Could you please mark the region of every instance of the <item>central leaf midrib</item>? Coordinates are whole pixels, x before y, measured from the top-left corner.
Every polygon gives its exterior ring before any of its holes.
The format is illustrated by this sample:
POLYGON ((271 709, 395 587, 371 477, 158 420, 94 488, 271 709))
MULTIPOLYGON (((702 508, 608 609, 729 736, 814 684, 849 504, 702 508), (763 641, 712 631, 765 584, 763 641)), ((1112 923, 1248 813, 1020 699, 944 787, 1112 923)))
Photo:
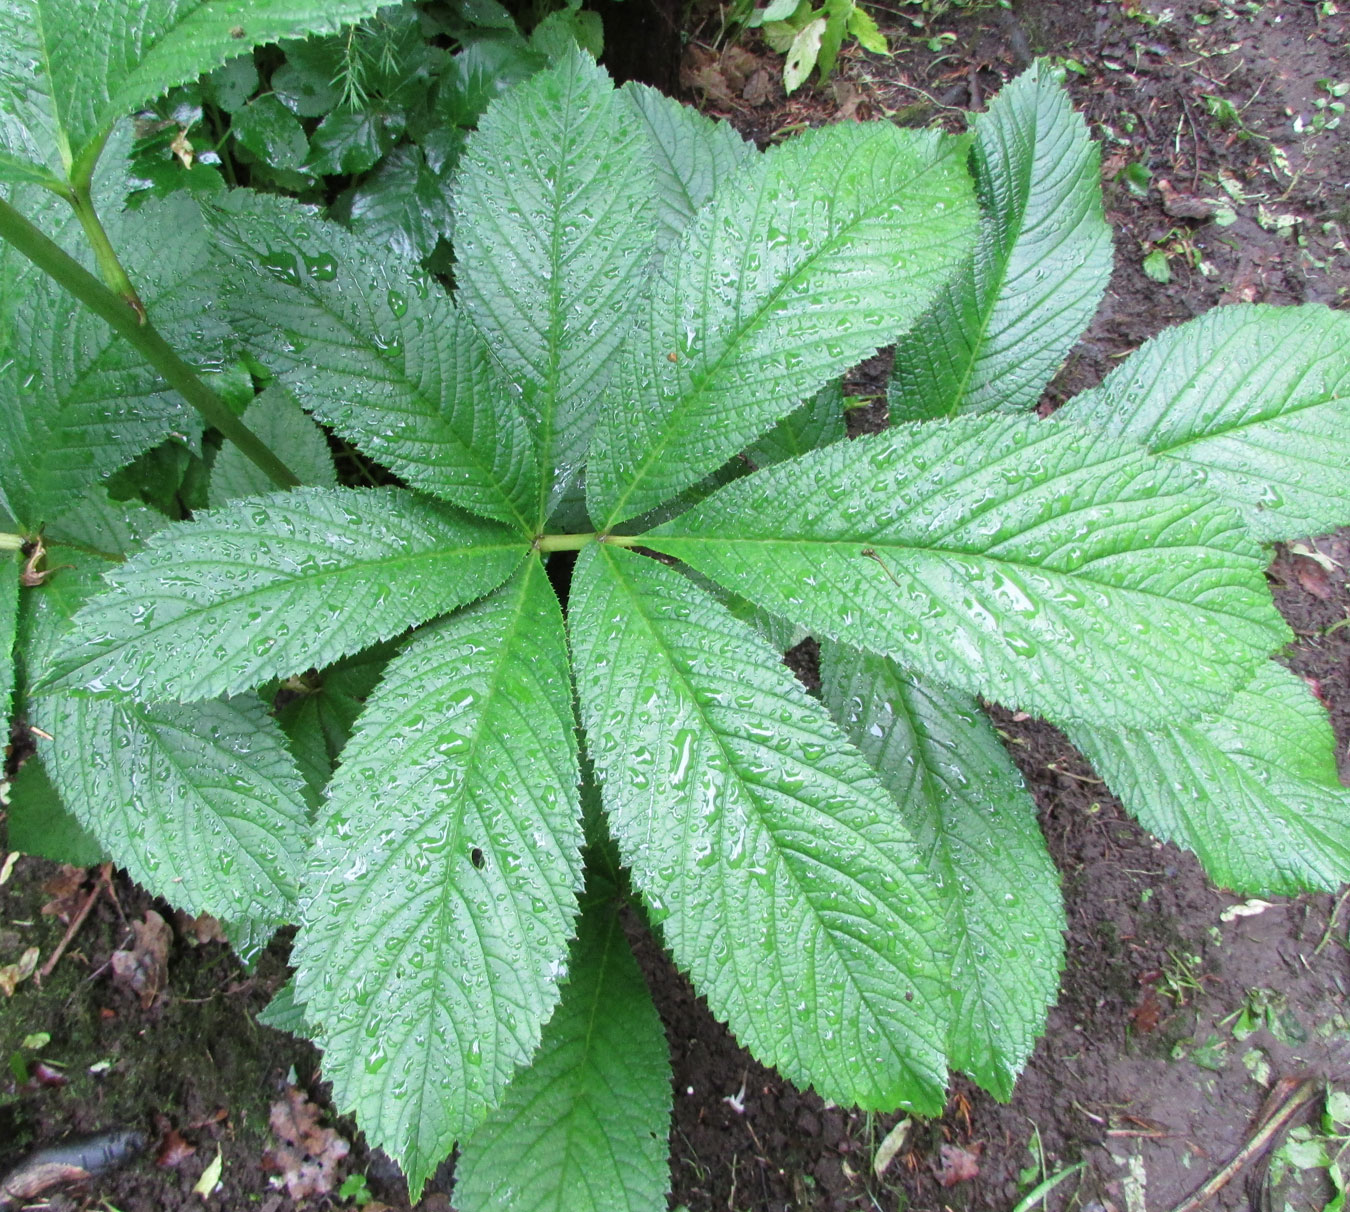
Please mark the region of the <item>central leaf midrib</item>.
MULTIPOLYGON (((786 547, 819 546, 828 549, 835 547, 862 547, 901 553, 917 553, 934 559, 965 558, 988 561, 993 564, 1013 569, 1081 581, 1105 591, 1134 594, 1163 601, 1174 607, 1183 606, 1225 617, 1233 612, 1195 603, 1182 602, 1163 593, 1143 587, 1122 586, 1108 582, 1102 582, 1075 572, 1065 572, 1039 564, 1024 563, 982 552, 967 552, 961 549, 934 548, 916 544, 905 544, 868 537, 845 539, 822 539, 802 537, 780 537, 758 538, 739 536, 713 536, 672 535, 668 536, 644 536, 641 544, 663 552, 667 546, 678 544, 735 545, 777 545, 786 547)), ((1234 616, 1250 626, 1252 621, 1240 615, 1234 616)), ((1199 550, 1214 551, 1197 544, 1199 550)))
MULTIPOLYGON (((836 943, 832 930, 822 919, 814 901, 802 886, 785 850, 781 846, 774 831, 764 818, 764 810, 756 793, 757 784, 745 778, 734 753, 727 748, 722 735, 709 718, 687 674, 645 610, 643 597, 633 589, 618 567, 614 557, 602 548, 602 552, 614 573, 614 579, 635 607, 634 615, 641 620, 656 649, 661 654, 716 747, 727 767, 747 789, 749 801, 755 805, 757 822, 773 841, 775 853, 781 857, 780 868, 788 877, 799 903, 809 906, 819 934, 827 940, 829 947, 860 1003, 865 1006, 875 1023, 885 1022, 888 1016, 878 1014, 870 997, 857 981, 852 962, 846 959, 836 943)), ((901 1058, 904 1071, 912 1072, 912 1067, 903 1061, 902 1049, 893 1046, 894 1055, 901 1058)), ((902 874, 908 884, 908 875, 887 859, 887 863, 902 874)), ((789 1034, 795 1045, 799 1033, 790 1027, 789 1034)), ((812 996, 819 1008, 819 991, 812 989, 812 996)), ((922 1038, 912 1025, 909 1030, 922 1038)), ((891 966, 899 967, 891 956, 891 966)), ((846 826, 851 833, 858 834, 856 830, 846 826)), ((832 817, 839 825, 845 823, 832 817)), ((741 976, 737 971, 737 985, 741 976)), ((747 1008, 754 1004, 747 1001, 747 1008)))
MULTIPOLYGON (((671 420, 688 410, 692 402, 706 394, 709 385, 739 350, 748 333, 761 326, 765 317, 786 291, 812 270, 820 259, 835 253, 863 223, 879 218, 894 206, 896 200, 909 194, 921 192, 919 186, 942 161, 930 159, 920 172, 889 194, 872 209, 861 208, 850 222, 801 263, 793 273, 778 283, 748 318, 729 330, 722 351, 711 366, 701 370, 697 378, 691 375, 691 388, 681 396, 673 408, 661 417, 663 432, 649 446, 648 453, 610 510, 604 530, 618 524, 623 507, 646 477, 651 466, 662 459, 673 438, 671 420)), ((761 178, 756 204, 756 214, 770 176, 767 171, 761 178)), ((652 316, 660 299, 654 292, 650 299, 652 316)), ((655 337, 658 331, 653 323, 643 337, 655 337)), ((636 338, 632 347, 634 357, 639 356, 636 338)))

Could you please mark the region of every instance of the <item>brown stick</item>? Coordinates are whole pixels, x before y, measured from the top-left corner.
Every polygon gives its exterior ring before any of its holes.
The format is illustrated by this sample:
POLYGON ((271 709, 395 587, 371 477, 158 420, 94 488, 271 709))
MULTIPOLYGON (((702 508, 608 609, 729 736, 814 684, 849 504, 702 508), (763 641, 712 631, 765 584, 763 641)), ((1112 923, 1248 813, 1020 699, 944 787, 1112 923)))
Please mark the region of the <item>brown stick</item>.
POLYGON ((50 976, 69 945, 87 918, 104 886, 109 881, 111 864, 103 864, 100 869, 93 889, 77 913, 71 920, 61 941, 41 969, 35 983, 40 985, 42 980, 50 976))
POLYGON ((1242 1168, 1261 1154, 1298 1111, 1315 1098, 1321 1086, 1320 1079, 1307 1078, 1297 1084, 1292 1091, 1268 1116, 1246 1144, 1232 1159, 1197 1190, 1173 1208, 1170 1212, 1193 1212, 1221 1190, 1242 1168))

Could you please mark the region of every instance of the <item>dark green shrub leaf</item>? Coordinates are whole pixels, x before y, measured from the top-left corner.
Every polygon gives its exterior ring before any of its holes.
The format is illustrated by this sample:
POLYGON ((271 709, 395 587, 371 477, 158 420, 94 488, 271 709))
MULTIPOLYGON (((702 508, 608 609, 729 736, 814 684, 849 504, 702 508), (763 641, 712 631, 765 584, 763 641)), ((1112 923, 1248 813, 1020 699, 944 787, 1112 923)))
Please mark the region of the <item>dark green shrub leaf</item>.
POLYGON ((574 574, 569 621, 583 722, 614 838, 675 960, 751 1054, 828 1099, 875 1109, 904 1106, 932 1115, 944 1105, 944 989, 936 896, 908 831, 873 773, 762 640, 688 580, 656 562, 606 545, 594 545, 580 556, 574 574))
POLYGON ((881 124, 843 124, 813 131, 773 149, 725 182, 665 259, 642 318, 619 356, 609 400, 597 430, 587 477, 591 516, 603 527, 643 514, 709 474, 830 380, 896 337, 920 312, 969 247, 976 213, 963 163, 966 142, 881 124))
POLYGON ((420 147, 401 145, 393 149, 377 169, 354 190, 350 199, 350 226, 358 236, 380 248, 385 248, 412 262, 430 255, 441 238, 450 238, 453 226, 449 178, 453 163, 447 164, 443 171, 432 171, 420 147))
POLYGON ((240 690, 326 664, 484 594, 506 579, 526 555, 527 544, 499 527, 455 514, 402 490, 304 489, 236 502, 151 537, 146 549, 107 575, 108 591, 87 604, 51 664, 50 686, 134 695, 146 701, 199 699, 240 690))
POLYGON ((564 483, 584 458, 597 403, 645 276, 654 234, 652 170, 640 121, 604 71, 575 50, 554 67, 520 85, 490 108, 466 146, 455 201, 455 239, 460 303, 509 373, 521 386, 545 466, 553 469, 552 481, 541 481, 539 523, 550 512, 564 483))
POLYGON ((300 170, 309 152, 309 141, 299 121, 282 103, 275 94, 265 94, 248 103, 235 114, 231 123, 231 134, 248 153, 266 165, 280 170, 300 170))
POLYGON ((1337 778, 1334 740, 1327 714, 1299 677, 1273 662, 1265 662, 1245 687, 1219 713, 1147 731, 1132 728, 1120 731, 1070 727, 1070 738, 1149 832, 1194 850, 1213 882, 1241 893, 1295 893, 1308 889, 1334 891, 1350 879, 1350 793, 1337 778))
POLYGON ((213 217, 214 228, 237 268, 227 287, 226 308, 234 326, 305 407, 347 439, 416 486, 481 515, 518 526, 524 533, 534 534, 533 506, 541 477, 526 421, 480 339, 440 288, 409 263, 373 252, 349 233, 294 204, 255 197, 213 217))
POLYGON ((945 916, 945 936, 953 950, 948 986, 948 1060, 1004 1102, 1045 1025, 1045 1015, 1058 990, 1066 924, 1058 877, 1039 828, 1036 806, 993 729, 974 699, 907 672, 888 660, 826 642, 821 648, 821 681, 825 702, 848 736, 878 770, 934 874, 945 916))
POLYGON ((582 913, 561 1003, 546 1027, 531 1066, 516 1075, 499 1106, 462 1146, 456 1166, 455 1205, 462 1212, 546 1212, 565 1207, 570 1212, 664 1212, 670 1183, 667 1145, 672 1108, 671 1077, 665 1034, 612 903, 600 902, 582 913))
POLYGON ((394 144, 403 130, 404 120, 394 113, 362 110, 355 112, 335 112, 326 116, 310 138, 310 154, 304 165, 309 171, 321 174, 357 174, 371 168, 394 144))
POLYGON ((683 559, 724 586, 817 634, 884 654, 958 688, 1059 720, 1144 724, 1222 705, 1262 658, 1289 637, 1264 584, 1261 554, 1232 511, 1198 486, 1188 473, 1128 443, 1110 443, 1050 422, 994 416, 910 426, 827 448, 738 480, 643 539, 643 544, 683 559))
POLYGON ((368 1140, 400 1160, 414 1200, 455 1141, 467 1135, 497 1102, 516 1068, 528 1062, 556 1003, 581 882, 581 830, 573 708, 561 611, 539 561, 533 558, 512 582, 478 604, 418 634, 388 666, 345 750, 316 829, 296 949, 297 995, 325 1050, 324 1065, 339 1107, 356 1112, 368 1140))
POLYGON ((1156 452, 1194 467, 1207 485, 1237 509, 1256 538, 1271 541, 1321 533, 1350 522, 1347 476, 1350 472, 1350 315, 1313 305, 1290 309, 1256 305, 1223 307, 1160 334, 1119 365, 1099 387, 1076 397, 1062 414, 1067 421, 1138 441, 1156 452))
POLYGON ((889 399, 892 422, 1007 409, 1030 409, 1090 321, 1105 290, 1112 267, 1111 233, 1102 213, 1098 147, 1090 140, 1084 120, 1075 113, 1055 71, 1040 61, 1007 85, 975 123, 974 166, 983 215, 974 259, 897 346, 889 399))
POLYGON ((88 165, 114 122, 174 86, 194 79, 251 47, 306 32, 331 31, 374 12, 378 4, 368 0, 251 0, 246 7, 214 4, 206 0, 65 0, 58 12, 45 11, 39 0, 6 0, 0 10, 0 147, 7 155, 48 165, 64 179, 63 155, 88 165))

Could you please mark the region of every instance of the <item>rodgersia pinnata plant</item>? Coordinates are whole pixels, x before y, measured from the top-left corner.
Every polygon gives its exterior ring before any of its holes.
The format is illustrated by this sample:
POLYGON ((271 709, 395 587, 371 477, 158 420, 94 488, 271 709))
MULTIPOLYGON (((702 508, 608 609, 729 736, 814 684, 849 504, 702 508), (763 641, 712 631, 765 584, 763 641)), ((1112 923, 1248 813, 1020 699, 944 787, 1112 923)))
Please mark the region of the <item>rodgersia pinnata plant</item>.
POLYGON ((251 15, 216 30, 203 4, 178 32, 125 44, 130 60, 38 68, 13 45, 46 46, 35 6, 11 3, 0 22, 30 38, 0 50, 1 213, 0 504, 10 518, 1 621, 37 754, 16 779, 14 828, 36 813, 178 907, 219 917, 246 960, 284 923, 295 923, 294 974, 267 1016, 319 1043, 335 1104, 402 1165, 414 1196, 457 1144, 456 1207, 664 1208, 670 1077, 662 1032, 617 914, 629 902, 754 1057, 842 1105, 938 1113, 951 1069, 1006 1099, 1054 998, 1062 955, 1061 896, 1029 796, 981 707, 991 701, 1059 724, 1146 827, 1197 852, 1214 880, 1244 892, 1331 888, 1350 875, 1347 809, 1325 711, 1277 658, 1290 637, 1264 582, 1265 544, 1350 523, 1350 320, 1326 308, 1227 307, 1160 335, 1047 420, 1030 411, 1096 309, 1112 262, 1094 149, 1052 71, 1040 64, 1007 86, 965 137, 857 122, 810 131, 761 153, 720 125, 567 49, 485 109, 453 178, 453 287, 293 200, 243 188, 122 205, 130 187, 116 117, 255 41, 305 32, 251 15), (841 374, 894 343, 888 430, 847 439, 841 374), (806 634, 820 641, 820 694, 807 693, 780 658, 806 634), (107 288, 72 267, 92 229, 107 288))

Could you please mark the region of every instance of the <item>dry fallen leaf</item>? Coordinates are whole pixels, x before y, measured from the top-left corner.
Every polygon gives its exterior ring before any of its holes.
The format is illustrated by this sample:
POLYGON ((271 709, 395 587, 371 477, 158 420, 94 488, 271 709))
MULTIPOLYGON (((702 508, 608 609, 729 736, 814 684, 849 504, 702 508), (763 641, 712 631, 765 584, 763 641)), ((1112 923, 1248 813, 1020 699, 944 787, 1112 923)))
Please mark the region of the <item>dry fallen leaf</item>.
POLYGON ((218 919, 207 913, 203 913, 195 917, 179 909, 175 914, 175 923, 180 933, 189 941, 201 945, 212 943, 228 943, 227 938, 218 919))
POLYGON ((320 1111, 301 1090, 288 1085, 284 1099, 272 1104, 269 1123, 280 1145, 268 1151, 265 1162, 279 1174, 293 1200, 330 1194, 335 1188, 337 1167, 349 1151, 349 1143, 334 1130, 319 1126, 320 1111))
POLYGON ((42 891, 52 899, 42 906, 40 913, 46 916, 54 916, 67 925, 82 906, 87 895, 85 887, 89 872, 84 869, 62 864, 52 876, 41 885, 42 891))
POLYGON ((115 981, 139 995, 143 1010, 151 1007, 167 984, 167 957, 172 936, 170 928, 161 916, 153 910, 148 910, 143 921, 131 923, 134 936, 132 948, 115 952, 110 960, 115 981))
POLYGON ((941 1163, 937 1171, 937 1179, 943 1187, 951 1187, 957 1183, 975 1178, 979 1175, 978 1158, 981 1146, 975 1144, 970 1151, 951 1144, 943 1144, 940 1148, 941 1163))
POLYGON ((7 997, 12 997, 18 985, 30 977, 36 969, 39 956, 39 948, 29 947, 23 954, 18 962, 0 967, 0 993, 7 997))

